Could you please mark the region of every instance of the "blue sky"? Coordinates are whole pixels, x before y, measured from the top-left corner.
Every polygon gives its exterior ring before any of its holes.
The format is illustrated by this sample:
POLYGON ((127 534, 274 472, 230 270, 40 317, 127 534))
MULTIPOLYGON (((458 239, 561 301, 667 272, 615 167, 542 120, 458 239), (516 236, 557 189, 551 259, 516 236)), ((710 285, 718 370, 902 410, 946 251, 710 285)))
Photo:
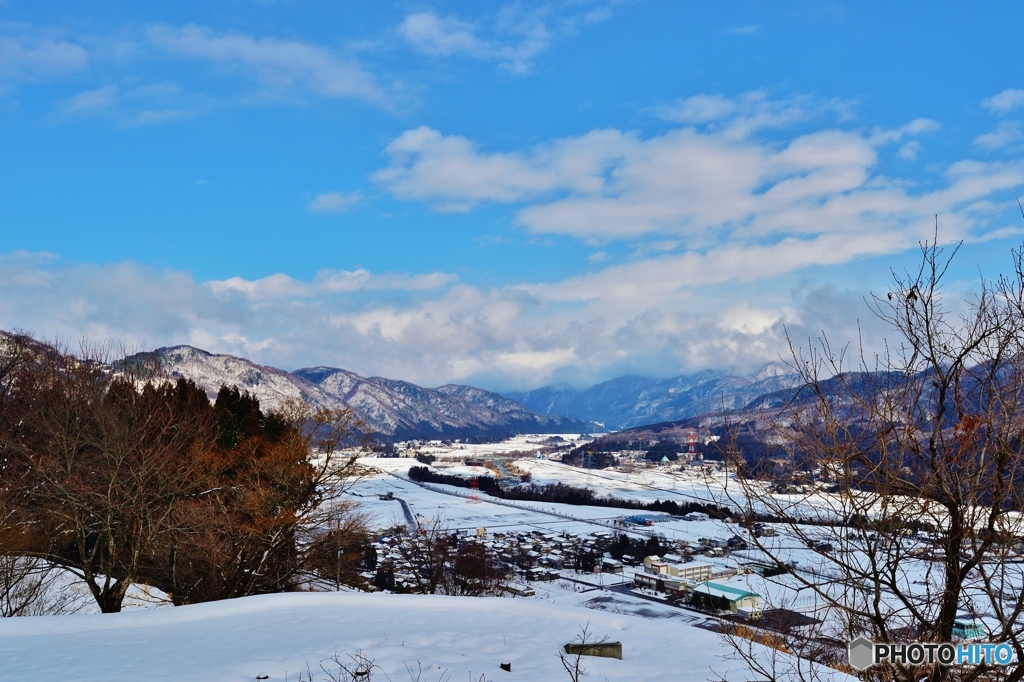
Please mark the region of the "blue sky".
POLYGON ((1024 229, 1015 199, 1024 187, 1024 89, 1016 36, 1024 10, 1019 4, 823 2, 675 2, 635 1, 338 3, 319 0, 83 3, 5 0, 0 9, 0 328, 25 327, 44 337, 112 339, 148 346, 188 343, 291 369, 320 363, 433 385, 455 380, 505 390, 564 380, 581 385, 627 373, 663 376, 710 367, 748 368, 779 357, 787 328, 796 339, 823 331, 842 341, 854 339, 859 319, 873 344, 885 333, 869 316, 862 297, 886 287, 889 269, 912 265, 918 241, 931 236, 937 214, 941 241, 965 240, 951 287, 969 292, 979 274, 1004 271, 1024 229))

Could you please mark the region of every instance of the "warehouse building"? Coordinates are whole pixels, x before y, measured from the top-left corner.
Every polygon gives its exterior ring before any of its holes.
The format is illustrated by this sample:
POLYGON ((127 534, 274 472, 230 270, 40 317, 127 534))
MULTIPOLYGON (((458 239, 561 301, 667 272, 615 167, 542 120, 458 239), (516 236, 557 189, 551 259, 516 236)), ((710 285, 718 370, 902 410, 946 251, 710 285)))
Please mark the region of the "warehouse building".
POLYGON ((759 618, 761 614, 761 598, 758 594, 733 586, 708 581, 694 587, 691 597, 691 603, 702 608, 720 611, 730 611, 745 618, 759 618))

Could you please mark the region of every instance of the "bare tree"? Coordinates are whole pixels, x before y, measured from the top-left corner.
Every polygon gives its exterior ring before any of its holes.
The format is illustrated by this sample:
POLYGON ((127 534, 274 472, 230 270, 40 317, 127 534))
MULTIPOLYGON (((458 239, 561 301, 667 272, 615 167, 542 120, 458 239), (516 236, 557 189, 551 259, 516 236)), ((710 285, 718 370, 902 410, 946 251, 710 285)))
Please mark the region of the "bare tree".
POLYGON ((491 550, 477 540, 468 540, 460 543, 451 557, 445 574, 444 593, 457 596, 491 596, 500 594, 506 582, 505 571, 501 563, 491 550))
POLYGON ((580 632, 572 643, 559 650, 558 655, 562 665, 572 682, 579 682, 589 674, 582 664, 582 657, 593 653, 593 648, 605 643, 609 638, 592 639, 590 631, 590 620, 580 628, 580 632))
POLYGON ((304 556, 303 567, 309 579, 332 582, 339 586, 343 584, 360 587, 366 583, 359 574, 359 570, 371 570, 376 568, 376 552, 371 544, 367 514, 358 512, 350 503, 340 502, 332 505, 329 510, 334 518, 328 519, 323 527, 309 529, 310 539, 304 543, 303 552, 304 556))
POLYGON ((38 346, 28 333, 19 331, 11 332, 0 331, 0 403, 6 401, 15 385, 18 371, 33 360, 33 350, 37 350, 38 346))
POLYGON ((320 666, 326 675, 329 682, 366 682, 372 679, 373 673, 378 670, 383 670, 380 666, 376 665, 373 659, 366 657, 361 651, 354 654, 347 654, 347 660, 343 659, 340 653, 335 653, 332 657, 321 662, 320 666))
MULTIPOLYGON (((741 462, 731 499, 743 509, 750 531, 757 519, 775 521, 782 530, 782 538, 750 536, 761 560, 785 572, 778 580, 814 598, 818 625, 786 637, 788 651, 831 664, 847 642, 861 635, 878 642, 952 642, 957 619, 977 620, 990 641, 1008 642, 1024 661, 1024 571, 1017 557, 1024 532, 1020 511, 1024 508, 1024 269, 1021 251, 1014 252, 1014 275, 982 282, 976 297, 960 306, 952 304, 942 286, 953 254, 926 242, 918 270, 894 274, 890 292, 868 301, 875 314, 892 327, 898 340, 876 355, 833 345, 827 339, 792 349, 791 363, 802 385, 786 399, 767 406, 762 418, 774 443, 816 466, 832 493, 808 492, 802 500, 774 494, 767 482, 754 478, 741 462)), ((1024 667, 949 667, 934 665, 873 666, 862 678, 882 680, 1024 680, 1024 667)))
POLYGON ((448 527, 443 517, 420 522, 415 529, 408 531, 398 546, 398 551, 407 565, 411 566, 417 592, 424 594, 444 594, 456 596, 484 596, 500 594, 506 581, 506 572, 497 557, 481 543, 474 539, 462 538, 448 527))
POLYGON ((8 617, 28 615, 41 615, 46 611, 48 592, 53 582, 50 566, 35 558, 6 555, 0 555, 0 617, 8 617))
MULTIPOLYGON (((0 489, 0 616, 39 615, 60 607, 60 599, 51 595, 54 573, 49 563, 27 555, 31 551, 21 516, 17 513, 16 494, 11 485, 2 485, 0 489)), ((19 378, 25 368, 39 362, 39 356, 45 355, 47 348, 33 339, 29 333, 20 331, 10 332, 0 331, 0 416, 10 412, 9 402, 19 378)), ((0 480, 4 479, 12 463, 5 460, 0 466, 0 480)))
POLYGON ((408 530, 406 535, 398 545, 397 549, 404 562, 411 567, 416 589, 420 594, 434 594, 442 591, 445 581, 449 555, 453 550, 452 533, 442 517, 436 517, 432 519, 420 521, 414 529, 408 530))

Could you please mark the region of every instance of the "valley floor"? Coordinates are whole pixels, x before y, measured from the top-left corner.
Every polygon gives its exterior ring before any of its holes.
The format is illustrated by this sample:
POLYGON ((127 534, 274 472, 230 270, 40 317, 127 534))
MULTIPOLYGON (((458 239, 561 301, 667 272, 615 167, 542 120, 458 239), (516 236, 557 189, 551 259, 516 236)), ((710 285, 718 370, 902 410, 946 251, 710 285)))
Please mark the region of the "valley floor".
MULTIPOLYGON (((316 681, 331 679, 322 668, 337 673, 334 655, 346 663, 359 654, 376 663, 371 681, 474 682, 569 680, 557 652, 589 623, 590 636, 623 642, 623 659, 584 658, 589 680, 705 681, 718 679, 745 680, 750 675, 727 657, 728 645, 707 628, 709 617, 630 590, 631 576, 578 575, 565 570, 558 580, 533 584, 537 596, 530 598, 482 598, 326 592, 268 595, 178 608, 135 598, 123 614, 95 615, 86 600, 75 615, 0 619, 0 678, 6 680, 106 682, 135 681, 253 681, 265 675, 268 682, 297 682, 309 667, 316 681), (511 662, 511 673, 499 669, 502 662, 511 662)), ((585 535, 611 527, 624 510, 529 503, 506 506, 484 496, 467 499, 468 490, 444 486, 429 490, 402 478, 413 461, 367 459, 362 463, 381 472, 358 483, 348 494, 376 528, 405 523, 404 508, 423 520, 442 517, 450 528, 556 532, 585 535), (389 492, 397 499, 380 499, 389 492)), ((666 488, 690 496, 707 495, 707 481, 656 480, 637 477, 611 482, 553 463, 526 460, 536 478, 616 488, 618 495, 664 500, 666 488)), ((696 540, 736 532, 728 523, 669 521, 657 524, 657 531, 672 539, 696 540)), ((825 679, 851 679, 825 669, 825 679)), ((750 586, 767 595, 768 585, 750 586)))

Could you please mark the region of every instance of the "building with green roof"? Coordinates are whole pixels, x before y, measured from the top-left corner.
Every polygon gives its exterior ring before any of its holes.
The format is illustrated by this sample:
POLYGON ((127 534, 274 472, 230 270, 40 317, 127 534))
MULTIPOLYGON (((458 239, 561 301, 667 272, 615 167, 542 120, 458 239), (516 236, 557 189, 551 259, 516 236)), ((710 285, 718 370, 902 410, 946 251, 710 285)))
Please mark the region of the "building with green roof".
POLYGON ((706 581, 694 587, 691 597, 691 602, 696 606, 710 610, 729 611, 745 617, 752 618, 759 617, 761 613, 761 597, 756 593, 729 585, 706 581))

